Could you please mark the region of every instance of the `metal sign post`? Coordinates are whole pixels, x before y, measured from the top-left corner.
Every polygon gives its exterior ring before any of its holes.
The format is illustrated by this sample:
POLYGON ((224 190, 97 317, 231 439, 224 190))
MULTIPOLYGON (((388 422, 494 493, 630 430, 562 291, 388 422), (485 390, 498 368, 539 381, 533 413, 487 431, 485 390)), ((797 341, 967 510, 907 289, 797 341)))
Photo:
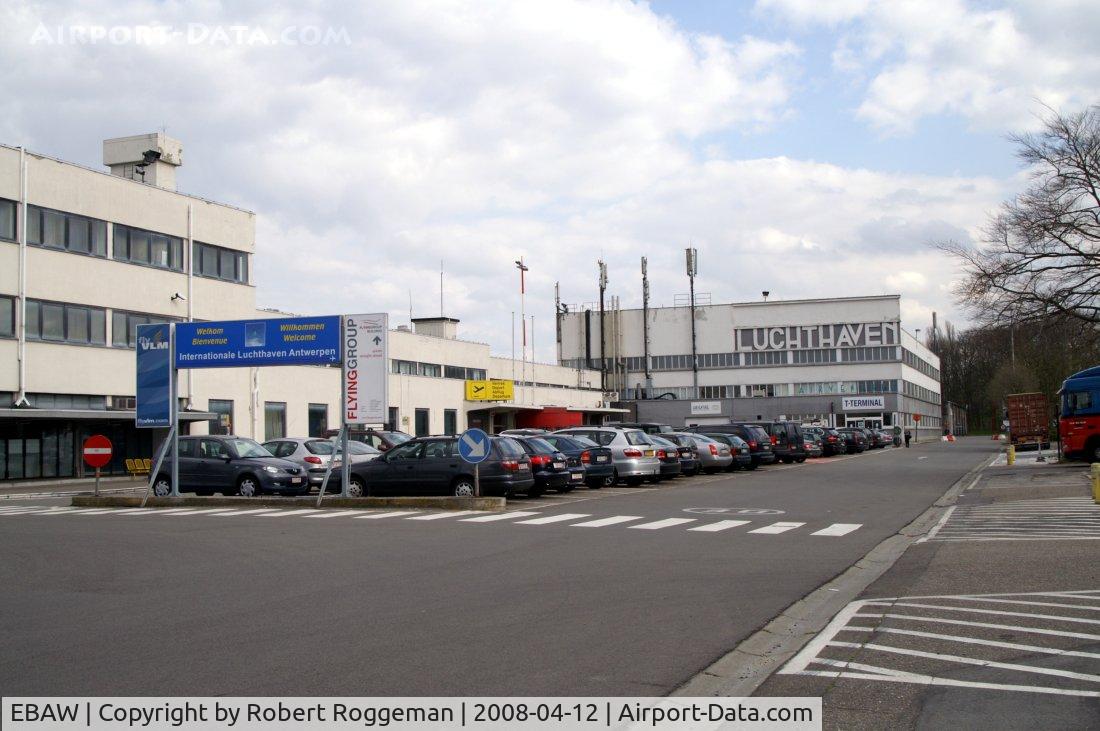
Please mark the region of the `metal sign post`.
MULTIPOLYGON (((174 497, 179 497, 179 432, 178 425, 179 421, 178 408, 178 369, 173 356, 171 369, 170 396, 170 406, 171 422, 173 426, 171 449, 172 458, 170 479, 172 489, 170 494, 174 497)), ((175 354, 176 350, 176 330, 174 322, 170 327, 170 353, 175 354)))
POLYGON ((459 456, 466 462, 474 465, 474 496, 480 498, 479 464, 490 456, 492 447, 489 437, 483 430, 471 427, 461 434, 458 439, 459 456))
POLYGON ((335 444, 340 444, 346 431, 346 426, 342 426, 340 432, 337 436, 334 446, 333 453, 330 457, 320 489, 316 505, 320 508, 324 497, 329 480, 333 470, 333 465, 335 457, 335 444))

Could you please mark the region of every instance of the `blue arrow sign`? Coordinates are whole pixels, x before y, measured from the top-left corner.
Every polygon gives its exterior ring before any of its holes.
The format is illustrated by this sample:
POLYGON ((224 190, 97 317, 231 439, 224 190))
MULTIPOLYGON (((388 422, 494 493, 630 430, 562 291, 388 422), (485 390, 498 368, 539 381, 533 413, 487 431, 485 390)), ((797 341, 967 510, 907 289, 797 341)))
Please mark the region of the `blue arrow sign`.
POLYGON ((459 452, 462 459, 470 464, 478 464, 489 457, 491 450, 491 445, 489 437, 482 429, 470 428, 461 434, 458 439, 459 452))

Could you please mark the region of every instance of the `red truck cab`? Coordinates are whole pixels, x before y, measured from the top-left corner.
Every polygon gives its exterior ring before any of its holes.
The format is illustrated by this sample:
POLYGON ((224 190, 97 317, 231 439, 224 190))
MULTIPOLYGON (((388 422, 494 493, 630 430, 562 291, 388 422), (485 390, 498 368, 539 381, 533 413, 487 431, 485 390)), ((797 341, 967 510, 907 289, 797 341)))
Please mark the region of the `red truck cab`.
POLYGON ((1096 366, 1074 374, 1065 380, 1059 393, 1060 399, 1060 412, 1059 429, 1063 453, 1067 458, 1096 462, 1100 461, 1100 366, 1096 366))

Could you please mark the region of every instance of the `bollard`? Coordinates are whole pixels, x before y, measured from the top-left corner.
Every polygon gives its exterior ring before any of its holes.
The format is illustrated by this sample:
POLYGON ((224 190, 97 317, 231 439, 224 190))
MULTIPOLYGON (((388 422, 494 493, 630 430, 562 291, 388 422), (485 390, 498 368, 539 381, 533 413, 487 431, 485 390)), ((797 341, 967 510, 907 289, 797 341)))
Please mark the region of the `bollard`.
POLYGON ((1009 444, 1007 448, 1007 464, 1010 466, 1014 465, 1015 459, 1015 450, 1014 445, 1009 444))
POLYGON ((1091 466, 1091 472, 1092 494, 1095 503, 1100 504, 1100 463, 1093 463, 1091 466))

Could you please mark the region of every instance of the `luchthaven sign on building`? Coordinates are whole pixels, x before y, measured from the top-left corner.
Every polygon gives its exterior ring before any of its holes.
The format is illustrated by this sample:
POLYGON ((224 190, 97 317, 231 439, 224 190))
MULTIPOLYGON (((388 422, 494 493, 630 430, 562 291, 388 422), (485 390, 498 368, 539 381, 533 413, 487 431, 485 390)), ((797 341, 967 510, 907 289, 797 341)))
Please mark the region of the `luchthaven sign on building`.
POLYGON ((798 325, 752 328, 738 328, 734 330, 735 351, 762 351, 854 347, 898 345, 899 341, 899 324, 895 322, 878 322, 873 323, 798 325))

